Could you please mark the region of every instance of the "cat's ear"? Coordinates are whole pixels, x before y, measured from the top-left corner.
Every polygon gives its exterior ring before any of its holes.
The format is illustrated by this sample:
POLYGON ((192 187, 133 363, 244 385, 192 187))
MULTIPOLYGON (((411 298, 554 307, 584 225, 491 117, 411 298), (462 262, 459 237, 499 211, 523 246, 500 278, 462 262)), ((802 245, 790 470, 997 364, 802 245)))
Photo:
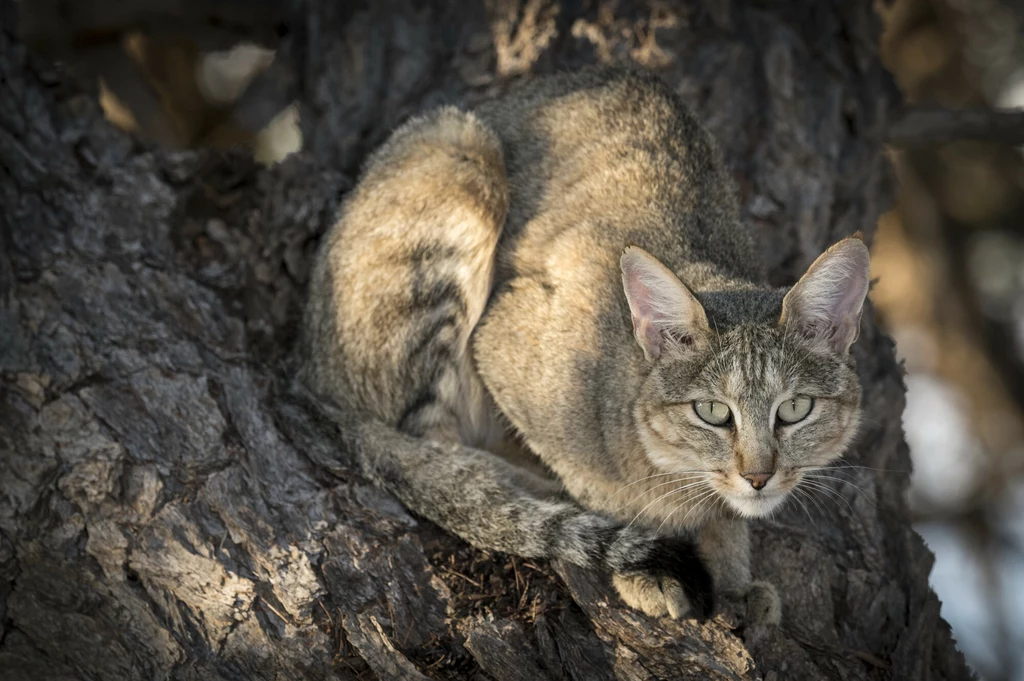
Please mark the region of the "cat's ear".
POLYGON ((704 337, 709 329, 705 311, 690 290, 664 265, 644 250, 632 246, 625 249, 620 260, 624 290, 631 312, 634 336, 649 361, 658 358, 668 344, 690 344, 704 337))
POLYGON ((793 330, 814 344, 833 353, 846 354, 858 336, 863 305, 869 288, 869 251, 860 238, 848 238, 837 243, 816 259, 803 276, 784 298, 780 324, 793 330))

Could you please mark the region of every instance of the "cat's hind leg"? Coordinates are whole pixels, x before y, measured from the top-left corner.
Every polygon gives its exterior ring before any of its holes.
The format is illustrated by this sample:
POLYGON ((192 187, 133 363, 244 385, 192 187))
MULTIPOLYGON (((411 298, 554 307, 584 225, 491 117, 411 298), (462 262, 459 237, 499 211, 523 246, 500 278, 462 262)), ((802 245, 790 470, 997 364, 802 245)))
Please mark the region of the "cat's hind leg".
POLYGON ((501 144, 496 135, 473 115, 449 106, 406 122, 369 160, 359 183, 345 203, 339 224, 329 234, 325 254, 318 261, 310 291, 328 291, 319 299, 311 297, 307 326, 316 366, 310 377, 316 391, 356 405, 407 434, 482 446, 496 428, 492 408, 466 349, 470 333, 480 318, 490 292, 495 249, 507 212, 508 193, 501 144))

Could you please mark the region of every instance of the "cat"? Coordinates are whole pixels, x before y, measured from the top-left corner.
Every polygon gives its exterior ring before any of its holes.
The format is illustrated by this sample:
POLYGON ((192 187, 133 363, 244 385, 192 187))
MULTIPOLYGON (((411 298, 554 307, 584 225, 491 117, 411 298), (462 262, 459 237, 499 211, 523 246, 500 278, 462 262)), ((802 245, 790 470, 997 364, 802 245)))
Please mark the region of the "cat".
POLYGON ((768 286, 754 234, 741 223, 732 183, 716 143, 671 89, 653 74, 628 69, 598 68, 537 78, 470 112, 446 106, 404 123, 369 160, 322 244, 313 268, 300 343, 300 380, 338 421, 342 438, 366 474, 417 513, 479 547, 607 570, 625 603, 652 616, 707 618, 718 595, 740 599, 753 621, 772 626, 782 615, 774 587, 751 579, 747 519, 770 515, 800 483, 803 475, 840 457, 858 430, 861 389, 849 348, 857 338, 868 282, 868 250, 857 236, 840 241, 823 253, 788 292, 768 286))

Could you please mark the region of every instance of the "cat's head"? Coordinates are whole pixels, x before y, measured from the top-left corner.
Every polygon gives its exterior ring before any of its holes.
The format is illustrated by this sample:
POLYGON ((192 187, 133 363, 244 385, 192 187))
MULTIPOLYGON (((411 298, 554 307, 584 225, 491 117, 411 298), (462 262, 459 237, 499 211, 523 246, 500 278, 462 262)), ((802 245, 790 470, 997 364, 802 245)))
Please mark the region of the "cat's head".
POLYGON ((697 298, 672 272, 647 252, 635 247, 627 248, 621 259, 624 288, 632 316, 634 335, 652 368, 635 406, 635 422, 648 459, 661 471, 683 475, 703 473, 701 488, 710 488, 735 511, 750 518, 773 512, 809 471, 828 464, 843 454, 859 427, 861 387, 849 351, 858 334, 862 308, 869 286, 869 254, 859 238, 842 240, 817 259, 783 299, 780 313, 777 298, 752 291, 734 295, 776 311, 770 318, 731 324, 719 331, 697 298))

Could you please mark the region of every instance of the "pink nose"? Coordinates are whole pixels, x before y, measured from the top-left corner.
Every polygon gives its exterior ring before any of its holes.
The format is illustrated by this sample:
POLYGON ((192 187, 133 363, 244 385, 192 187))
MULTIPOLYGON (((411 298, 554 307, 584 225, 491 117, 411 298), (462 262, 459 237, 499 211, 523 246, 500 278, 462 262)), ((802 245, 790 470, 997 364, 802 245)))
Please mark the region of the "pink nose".
POLYGON ((759 490, 765 487, 770 478, 773 477, 773 473, 746 473, 741 474, 743 478, 749 481, 751 485, 755 490, 759 490))

